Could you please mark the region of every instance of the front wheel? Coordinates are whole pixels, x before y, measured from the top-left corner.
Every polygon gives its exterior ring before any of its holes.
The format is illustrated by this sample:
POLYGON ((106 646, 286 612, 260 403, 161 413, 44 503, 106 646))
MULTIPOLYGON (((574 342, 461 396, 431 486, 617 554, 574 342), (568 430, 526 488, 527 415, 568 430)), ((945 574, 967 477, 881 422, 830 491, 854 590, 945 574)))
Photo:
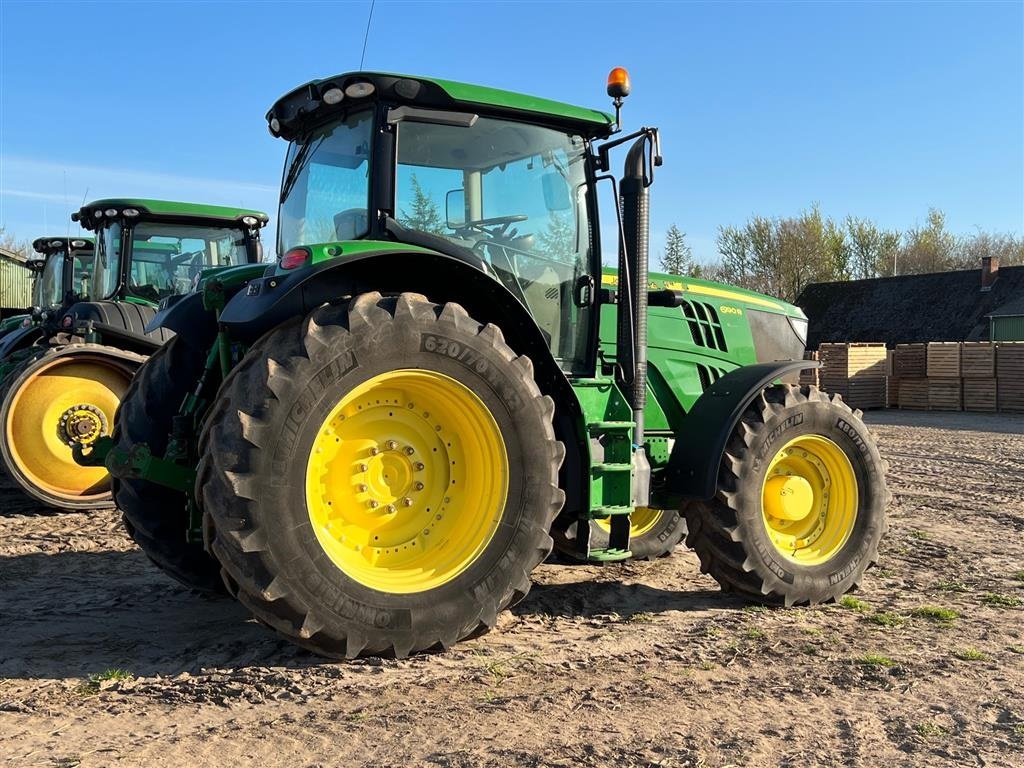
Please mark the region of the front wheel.
POLYGON ((238 598, 259 618, 299 644, 325 655, 407 654, 455 642, 494 625, 498 613, 529 591, 529 574, 551 550, 549 527, 565 498, 556 481, 564 450, 553 435, 553 402, 538 391, 529 359, 514 355, 495 326, 482 326, 456 304, 438 306, 415 294, 384 298, 377 293, 360 295, 347 306, 323 306, 304 319, 280 326, 256 344, 226 381, 201 437, 201 464, 196 488, 209 521, 210 544, 238 598))
MULTIPOLYGON (((632 560, 652 560, 669 556, 686 535, 686 524, 680 513, 674 510, 639 507, 630 514, 630 541, 629 546, 632 560)), ((562 532, 556 527, 553 531, 556 549, 565 556, 576 559, 581 558, 575 532, 580 521, 573 521, 562 532)), ((608 546, 611 529, 610 519, 590 519, 590 549, 603 549, 608 546)))
POLYGON ((859 413, 852 410, 837 396, 830 397, 815 387, 770 386, 745 410, 729 441, 720 466, 717 493, 711 500, 687 503, 683 509, 688 528, 687 544, 697 552, 702 570, 716 579, 722 588, 760 601, 794 604, 813 604, 836 599, 859 584, 866 569, 877 560, 879 542, 888 528, 885 511, 889 497, 884 478, 886 466, 859 413))

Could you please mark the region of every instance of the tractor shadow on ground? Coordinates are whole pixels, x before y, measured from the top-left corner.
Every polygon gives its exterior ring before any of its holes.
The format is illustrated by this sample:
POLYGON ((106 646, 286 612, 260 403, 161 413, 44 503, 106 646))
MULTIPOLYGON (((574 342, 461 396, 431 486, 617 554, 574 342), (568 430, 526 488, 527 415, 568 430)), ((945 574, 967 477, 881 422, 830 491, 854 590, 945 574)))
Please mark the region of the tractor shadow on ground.
POLYGON ((616 614, 626 621, 639 614, 656 614, 669 611, 692 612, 714 610, 739 610, 749 603, 716 590, 666 590, 639 583, 626 584, 620 581, 593 581, 546 585, 534 585, 527 597, 511 610, 516 616, 556 616, 570 618, 595 618, 616 614))
POLYGON ((125 669, 137 676, 172 676, 185 672, 195 674, 206 668, 239 668, 259 666, 310 667, 324 661, 292 645, 253 620, 244 607, 229 597, 207 597, 196 594, 165 577, 138 551, 36 553, 0 558, 0 616, 4 619, 0 639, 0 677, 55 679, 86 677, 113 668, 125 669))

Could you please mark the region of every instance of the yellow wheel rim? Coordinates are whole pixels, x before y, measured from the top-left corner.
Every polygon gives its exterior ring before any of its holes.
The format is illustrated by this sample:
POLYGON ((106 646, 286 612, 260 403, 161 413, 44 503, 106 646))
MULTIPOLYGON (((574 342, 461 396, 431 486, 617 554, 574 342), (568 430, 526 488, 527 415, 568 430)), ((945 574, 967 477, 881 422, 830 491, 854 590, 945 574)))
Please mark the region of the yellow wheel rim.
POLYGON ((35 371, 12 393, 4 430, 10 460, 27 481, 38 490, 59 500, 88 501, 109 493, 109 476, 103 467, 80 467, 72 457, 72 444, 90 445, 100 437, 109 433, 116 410, 130 382, 131 374, 117 364, 97 356, 70 356, 54 360, 35 371))
MULTIPOLYGON (((630 539, 637 539, 653 530, 662 517, 663 510, 646 507, 637 507, 630 515, 630 539)), ((610 535, 611 531, 611 525, 610 518, 600 518, 595 521, 599 528, 610 535)))
POLYGON ((858 487, 852 464, 846 454, 836 443, 821 435, 805 435, 789 441, 772 457, 762 488, 762 518, 775 549, 788 560, 803 565, 817 565, 828 561, 840 551, 848 540, 855 526, 858 504, 858 487))
POLYGON ((359 584, 387 593, 409 594, 429 590, 448 583, 465 571, 484 551, 498 529, 508 494, 508 461, 504 441, 491 412, 471 390, 448 376, 430 371, 405 369, 378 375, 351 391, 335 406, 317 431, 307 465, 306 506, 318 542, 336 566, 359 584))

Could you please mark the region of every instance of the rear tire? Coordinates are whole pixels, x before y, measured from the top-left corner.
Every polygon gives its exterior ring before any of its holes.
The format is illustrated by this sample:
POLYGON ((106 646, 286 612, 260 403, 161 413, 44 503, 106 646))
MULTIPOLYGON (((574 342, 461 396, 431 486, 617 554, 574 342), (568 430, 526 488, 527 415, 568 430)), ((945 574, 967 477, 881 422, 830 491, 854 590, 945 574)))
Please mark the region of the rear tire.
POLYGON ((197 493, 201 494, 212 548, 243 603, 259 618, 298 644, 330 657, 384 654, 399 656, 449 645, 495 625, 498 613, 527 594, 530 572, 551 552, 550 524, 565 499, 556 482, 564 450, 552 431, 553 402, 538 391, 529 359, 515 356, 495 326, 482 326, 456 304, 435 305, 415 293, 386 298, 371 292, 344 306, 325 306, 262 337, 228 378, 203 432, 197 493))
MULTIPOLYGON (((125 527, 129 535, 157 567, 187 587, 208 593, 225 593, 219 563, 205 551, 202 542, 189 542, 186 537, 190 521, 184 493, 139 479, 113 479, 112 488, 115 502, 122 513, 125 527)), ((117 414, 113 436, 116 448, 126 450, 135 444, 146 443, 155 456, 162 456, 166 450, 174 418, 188 393, 197 385, 204 367, 204 353, 178 334, 155 352, 135 376, 117 414)))
POLYGON ((877 561, 879 542, 888 528, 885 510, 890 497, 885 482, 886 465, 864 423, 837 395, 831 397, 812 386, 795 387, 784 385, 766 388, 744 412, 728 443, 718 474, 719 489, 713 499, 683 505, 688 527, 687 543, 699 556, 702 571, 716 579, 722 588, 765 603, 814 604, 835 599, 857 586, 867 568, 877 561))

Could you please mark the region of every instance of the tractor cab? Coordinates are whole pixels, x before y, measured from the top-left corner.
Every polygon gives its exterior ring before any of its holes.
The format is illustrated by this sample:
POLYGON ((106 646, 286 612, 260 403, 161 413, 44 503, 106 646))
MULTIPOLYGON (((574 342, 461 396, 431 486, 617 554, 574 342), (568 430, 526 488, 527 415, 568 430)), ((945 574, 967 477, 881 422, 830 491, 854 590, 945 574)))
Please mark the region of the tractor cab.
POLYGON ((535 320, 552 355, 565 371, 584 370, 592 358, 587 347, 594 326, 589 287, 600 273, 592 142, 612 133, 612 118, 604 113, 476 86, 370 73, 354 73, 308 84, 281 99, 268 114, 272 133, 291 140, 282 187, 278 252, 286 269, 320 256, 318 244, 355 241, 381 241, 428 248, 470 264, 502 286, 535 320))
POLYGON ((40 312, 52 312, 71 305, 78 301, 87 300, 94 259, 94 240, 90 237, 43 237, 33 241, 33 249, 40 258, 29 264, 41 265, 33 291, 33 305, 40 312))
POLYGON ((96 233, 95 263, 89 283, 91 300, 72 306, 63 321, 65 328, 88 332, 86 326, 116 333, 125 339, 131 338, 142 347, 150 347, 169 338, 169 332, 161 329, 147 334, 146 328, 162 302, 168 302, 191 291, 204 271, 260 262, 263 255, 258 234, 268 220, 267 214, 250 210, 165 201, 129 199, 109 199, 90 202, 72 217, 82 225, 96 233))

